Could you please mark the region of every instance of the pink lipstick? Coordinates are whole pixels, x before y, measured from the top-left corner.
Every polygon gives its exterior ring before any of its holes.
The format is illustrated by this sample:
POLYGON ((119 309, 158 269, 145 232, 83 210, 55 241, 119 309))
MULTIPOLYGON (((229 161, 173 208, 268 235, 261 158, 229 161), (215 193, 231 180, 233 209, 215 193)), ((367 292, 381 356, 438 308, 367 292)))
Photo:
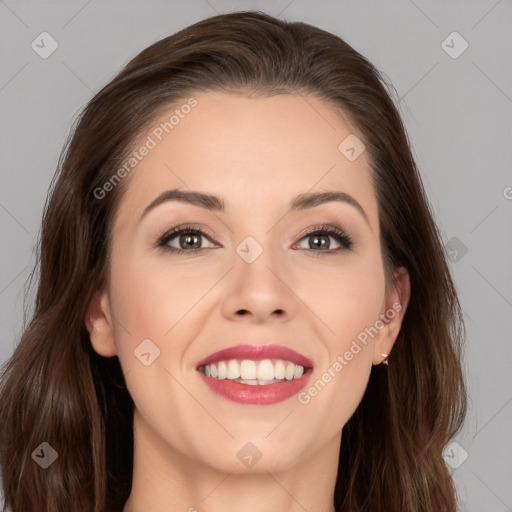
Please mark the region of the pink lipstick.
POLYGON ((296 394, 307 385, 314 366, 310 359, 286 347, 278 345, 257 345, 245 344, 218 351, 203 359, 197 364, 196 368, 205 384, 216 394, 233 402, 249 405, 271 405, 285 400, 296 394))

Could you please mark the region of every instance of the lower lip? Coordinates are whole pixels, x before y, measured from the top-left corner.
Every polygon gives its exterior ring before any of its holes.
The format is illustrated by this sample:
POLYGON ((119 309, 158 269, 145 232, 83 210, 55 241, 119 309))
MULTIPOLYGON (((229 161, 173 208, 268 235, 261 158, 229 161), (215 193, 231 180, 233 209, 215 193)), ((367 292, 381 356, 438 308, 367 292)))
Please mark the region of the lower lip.
POLYGON ((213 392, 231 401, 239 404, 254 405, 269 405, 281 402, 299 393, 306 385, 309 379, 312 369, 307 369, 301 378, 283 381, 278 383, 262 385, 250 385, 244 384, 227 379, 220 380, 212 377, 208 377, 201 372, 199 372, 203 380, 213 392))

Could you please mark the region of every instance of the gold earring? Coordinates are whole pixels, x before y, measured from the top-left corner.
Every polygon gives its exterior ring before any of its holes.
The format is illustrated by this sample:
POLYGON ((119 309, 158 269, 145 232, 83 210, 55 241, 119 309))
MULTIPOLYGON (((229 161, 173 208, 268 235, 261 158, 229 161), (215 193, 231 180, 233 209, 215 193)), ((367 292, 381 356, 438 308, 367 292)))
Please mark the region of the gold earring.
POLYGON ((382 353, 381 356, 385 358, 381 361, 381 365, 382 364, 388 365, 388 354, 382 353))

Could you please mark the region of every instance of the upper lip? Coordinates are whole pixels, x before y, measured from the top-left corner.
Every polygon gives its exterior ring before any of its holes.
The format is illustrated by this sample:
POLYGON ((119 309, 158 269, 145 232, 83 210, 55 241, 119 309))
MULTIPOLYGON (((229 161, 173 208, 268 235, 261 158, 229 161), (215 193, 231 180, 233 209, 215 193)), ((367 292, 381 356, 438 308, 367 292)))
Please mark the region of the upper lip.
POLYGON ((221 350, 210 355, 198 362, 197 366, 198 370, 202 366, 224 360, 235 359, 248 359, 252 360, 275 359, 280 359, 290 361, 305 368, 312 368, 313 364, 311 360, 303 355, 285 346, 274 344, 259 345, 251 344, 242 344, 221 350))

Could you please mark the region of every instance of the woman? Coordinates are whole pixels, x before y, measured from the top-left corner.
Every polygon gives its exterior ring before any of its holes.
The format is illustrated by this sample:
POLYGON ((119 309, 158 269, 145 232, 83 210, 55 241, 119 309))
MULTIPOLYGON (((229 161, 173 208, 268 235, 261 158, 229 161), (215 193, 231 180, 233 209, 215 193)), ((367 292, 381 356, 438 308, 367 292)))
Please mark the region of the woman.
POLYGON ((213 510, 453 512, 458 509, 455 490, 441 451, 461 427, 467 410, 461 358, 464 329, 457 295, 400 116, 377 69, 339 37, 304 23, 289 23, 259 12, 238 12, 205 19, 146 48, 87 104, 62 156, 42 223, 38 292, 33 317, 2 375, 0 393, 1 466, 6 505, 14 512, 213 510))

